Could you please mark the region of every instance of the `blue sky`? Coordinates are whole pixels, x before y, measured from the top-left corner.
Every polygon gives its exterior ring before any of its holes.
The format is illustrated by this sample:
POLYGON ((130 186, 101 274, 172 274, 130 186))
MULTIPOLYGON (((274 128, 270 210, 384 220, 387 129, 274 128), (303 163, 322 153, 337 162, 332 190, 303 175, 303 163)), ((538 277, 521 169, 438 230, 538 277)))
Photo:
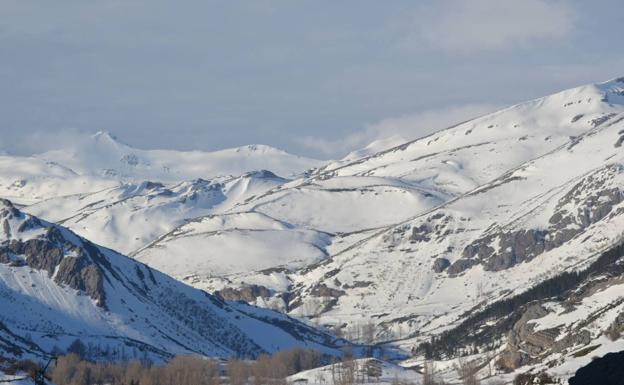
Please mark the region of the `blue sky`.
POLYGON ((586 83, 596 82, 624 75, 624 42, 621 25, 624 3, 620 0, 572 1, 528 0, 352 1, 172 1, 150 0, 101 1, 71 0, 43 1, 4 0, 0 1, 0 150, 23 155, 59 146, 75 137, 105 128, 136 147, 213 150, 252 143, 268 144, 299 154, 321 158, 336 158, 379 138, 396 135, 410 139, 500 107, 586 83))

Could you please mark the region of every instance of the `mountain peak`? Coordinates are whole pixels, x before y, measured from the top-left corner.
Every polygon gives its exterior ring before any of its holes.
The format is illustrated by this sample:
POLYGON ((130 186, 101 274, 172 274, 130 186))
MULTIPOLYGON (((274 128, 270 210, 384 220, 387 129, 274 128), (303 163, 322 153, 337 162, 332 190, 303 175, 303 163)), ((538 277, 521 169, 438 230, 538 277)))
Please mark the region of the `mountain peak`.
POLYGON ((115 135, 109 131, 105 130, 99 130, 94 134, 90 137, 93 142, 97 144, 102 144, 120 146, 129 146, 124 143, 115 135))
POLYGON ((251 144, 243 146, 238 147, 231 149, 238 153, 242 153, 269 154, 285 154, 286 152, 282 150, 268 145, 262 144, 251 144))
POLYGON ((116 136, 110 132, 106 130, 98 130, 97 132, 90 136, 94 139, 97 140, 117 140, 116 136))

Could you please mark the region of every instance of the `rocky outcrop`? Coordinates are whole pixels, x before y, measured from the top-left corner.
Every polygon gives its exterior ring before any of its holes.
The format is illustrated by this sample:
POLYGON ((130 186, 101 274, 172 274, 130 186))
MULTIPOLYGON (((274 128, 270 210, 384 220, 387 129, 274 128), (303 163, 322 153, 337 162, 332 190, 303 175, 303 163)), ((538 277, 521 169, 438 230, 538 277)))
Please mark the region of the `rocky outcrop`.
POLYGON ((433 266, 432 268, 434 272, 439 273, 443 272, 444 270, 448 268, 451 264, 449 260, 445 258, 437 258, 434 262, 433 266))
POLYGON ((624 312, 620 312, 616 317, 609 326, 605 332, 608 338, 615 340, 620 338, 622 333, 624 330, 624 312))
POLYGON ((264 286, 256 285, 247 285, 240 288, 227 287, 214 293, 225 301, 243 301, 249 303, 255 302, 258 297, 265 299, 269 299, 272 295, 272 291, 264 286))
POLYGON ((311 290, 310 295, 317 297, 328 297, 337 299, 341 296, 345 295, 345 291, 328 287, 328 286, 322 283, 317 285, 311 290))
POLYGON ((60 263, 55 278, 56 283, 63 283, 77 290, 84 292, 96 301, 97 305, 101 307, 105 307, 105 293, 103 287, 103 278, 102 273, 99 267, 91 262, 86 256, 81 255, 77 257, 64 258, 60 263))
POLYGON ((431 240, 430 235, 431 230, 429 228, 426 224, 424 224, 417 227, 414 227, 412 230, 411 240, 415 242, 427 242, 431 240))
POLYGON ((460 259, 456 261, 446 270, 448 274, 453 275, 455 275, 459 274, 464 271, 467 270, 476 265, 480 262, 474 259, 460 259))
POLYGON ((46 271, 49 277, 54 277, 55 282, 83 292, 94 300, 98 306, 105 308, 105 292, 103 286, 104 274, 102 268, 96 261, 105 260, 101 255, 92 255, 99 253, 97 248, 82 244, 78 245, 69 241, 58 227, 51 225, 45 227, 42 222, 33 217, 26 217, 11 205, 5 203, 0 213, 9 235, 5 241, 0 244, 0 263, 16 266, 26 265, 34 269, 46 271), (24 219, 16 230, 19 233, 27 230, 41 228, 42 234, 34 238, 25 240, 11 238, 12 231, 10 221, 17 218, 24 219))
POLYGON ((499 366, 506 370, 513 370, 525 365, 530 365, 540 362, 541 357, 555 353, 565 353, 572 347, 588 345, 592 341, 590 332, 584 329, 567 331, 563 338, 559 336, 564 332, 558 328, 553 328, 535 331, 535 324, 528 321, 541 318, 547 315, 548 311, 541 304, 535 304, 527 307, 520 319, 514 324, 507 337, 507 345, 498 362, 499 366))
POLYGON ((612 213, 614 207, 624 201, 624 193, 620 188, 605 186, 616 174, 622 172, 619 166, 613 165, 583 179, 558 201, 554 211, 548 222, 549 226, 545 229, 524 229, 500 231, 488 234, 472 242, 462 250, 462 259, 458 260, 447 272, 457 274, 479 263, 488 271, 498 271, 508 269, 516 265, 530 260, 543 253, 561 246, 583 232, 590 226, 600 221, 612 213))
POLYGON ((547 344, 547 339, 537 337, 532 340, 538 344, 534 345, 529 341, 527 337, 534 334, 534 324, 530 324, 528 321, 542 317, 548 314, 547 310, 540 305, 532 305, 527 308, 521 317, 514 325, 508 334, 507 346, 505 350, 501 355, 497 365, 507 370, 513 370, 521 366, 532 363, 534 360, 532 356, 543 351, 547 344))

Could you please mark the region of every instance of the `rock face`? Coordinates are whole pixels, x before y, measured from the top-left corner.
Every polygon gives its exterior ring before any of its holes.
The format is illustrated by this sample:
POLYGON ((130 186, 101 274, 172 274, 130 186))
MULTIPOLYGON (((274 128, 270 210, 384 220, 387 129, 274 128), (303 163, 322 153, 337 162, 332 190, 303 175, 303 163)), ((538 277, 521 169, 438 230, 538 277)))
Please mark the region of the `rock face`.
MULTIPOLYGON (((47 271, 49 277, 54 276, 54 281, 85 293, 93 299, 99 307, 106 308, 106 297, 103 288, 103 278, 102 267, 97 264, 96 260, 103 260, 102 255, 92 255, 99 253, 95 247, 82 247, 72 244, 63 237, 59 228, 53 226, 48 228, 37 238, 24 241, 14 239, 0 243, 0 263, 9 263, 16 266, 26 265, 34 269, 47 271)), ((8 219, 4 218, 7 224, 8 219)))
POLYGON ((466 270, 467 270, 476 265, 480 262, 474 259, 460 259, 456 261, 447 269, 447 273, 453 275, 459 274, 466 270))
POLYGON ((612 165, 584 178, 559 199, 551 216, 548 221, 549 225, 546 229, 520 229, 511 231, 507 230, 492 232, 470 243, 463 249, 462 258, 454 263, 448 271, 451 274, 457 274, 479 263, 488 271, 501 271, 530 260, 543 253, 559 247, 585 231, 588 227, 600 221, 612 213, 614 207, 624 201, 624 192, 618 187, 612 187, 605 185, 614 175, 622 172, 621 167, 616 165, 612 165))
POLYGON ((611 287, 622 283, 621 275, 624 269, 621 265, 617 264, 605 270, 602 274, 592 275, 572 290, 566 291, 555 297, 533 302, 525 308, 518 309, 515 315, 522 314, 507 333, 507 344, 498 362, 499 366, 506 370, 514 370, 522 366, 543 363, 546 357, 566 357, 570 355, 577 357, 584 356, 602 344, 595 340, 605 334, 612 340, 620 339, 620 332, 624 323, 624 313, 611 314, 612 321, 609 327, 604 330, 604 319, 599 318, 621 306, 624 300, 616 296, 607 300, 595 299, 611 287), (576 312, 583 316, 572 316, 563 314, 576 312), (567 322, 562 320, 568 316, 567 322), (543 325, 536 329, 537 324, 543 325), (562 316, 560 321, 558 315, 562 316))
POLYGON ((529 340, 529 336, 534 336, 533 329, 534 325, 529 323, 530 320, 536 319, 545 316, 548 312, 541 305, 532 305, 527 308, 522 316, 514 325, 508 334, 508 341, 506 349, 499 360, 499 364, 503 369, 513 370, 521 366, 529 364, 534 361, 532 355, 538 354, 550 345, 552 345, 553 339, 549 336, 545 338, 535 337, 529 340))
POLYGON ((272 294, 270 290, 263 286, 257 285, 247 285, 240 288, 233 288, 227 287, 214 293, 219 296, 223 299, 229 301, 242 301, 250 303, 253 303, 258 297, 263 298, 270 298, 272 294))
POLYGON ((505 370, 514 370, 522 366, 534 364, 540 362, 541 358, 554 353, 566 353, 569 348, 589 345, 591 341, 591 335, 589 331, 583 329, 564 332, 558 327, 535 331, 535 324, 529 321, 545 317, 549 312, 541 305, 535 304, 529 306, 524 312, 522 316, 514 325, 508 334, 507 339, 507 345, 498 362, 498 365, 505 370), (561 337, 559 336, 564 333, 568 333, 561 337))

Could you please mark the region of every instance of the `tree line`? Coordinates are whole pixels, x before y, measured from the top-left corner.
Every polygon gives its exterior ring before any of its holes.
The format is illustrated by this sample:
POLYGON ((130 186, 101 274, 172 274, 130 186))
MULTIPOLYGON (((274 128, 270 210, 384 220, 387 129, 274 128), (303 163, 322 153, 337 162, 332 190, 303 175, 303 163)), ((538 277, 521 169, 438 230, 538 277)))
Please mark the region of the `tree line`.
POLYGON ((272 355, 261 355, 254 362, 233 358, 224 361, 196 356, 178 356, 163 364, 157 365, 144 361, 135 360, 117 363, 85 360, 75 353, 71 353, 58 357, 56 364, 52 366, 47 374, 55 385, 200 385, 219 385, 222 377, 227 377, 229 385, 278 385, 285 384, 285 378, 298 372, 318 367, 323 364, 323 356, 317 350, 295 348, 290 350, 278 352, 272 355))

